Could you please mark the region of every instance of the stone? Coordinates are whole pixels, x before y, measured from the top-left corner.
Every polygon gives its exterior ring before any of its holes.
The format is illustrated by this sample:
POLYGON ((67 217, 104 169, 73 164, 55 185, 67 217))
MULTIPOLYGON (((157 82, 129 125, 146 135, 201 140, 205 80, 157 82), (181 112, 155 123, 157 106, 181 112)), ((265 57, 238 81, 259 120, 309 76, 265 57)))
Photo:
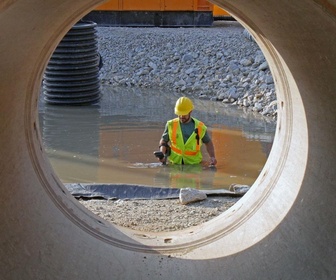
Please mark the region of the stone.
POLYGON ((271 76, 266 76, 265 79, 266 84, 270 84, 274 83, 273 77, 271 76))
POLYGON ((229 190, 237 194, 243 195, 244 194, 250 189, 250 186, 246 185, 236 184, 231 184, 229 188, 229 190))
POLYGON ((185 73, 188 74, 192 74, 190 73, 194 72, 194 68, 190 68, 186 70, 185 73))
POLYGON ((203 192, 195 189, 189 188, 183 188, 180 190, 179 199, 180 203, 184 205, 194 202, 205 200, 207 197, 207 195, 203 192))
POLYGON ((269 68, 267 61, 264 62, 260 65, 258 69, 262 71, 263 71, 269 68))
POLYGON ((253 109, 254 111, 258 111, 258 112, 262 110, 263 108, 262 104, 258 102, 257 101, 254 105, 253 109))
POLYGON ((252 65, 252 61, 249 59, 245 58, 241 60, 240 63, 240 64, 244 66, 248 66, 252 65))
POLYGON ((251 106, 250 105, 247 99, 244 99, 243 102, 243 106, 247 107, 251 106))
POLYGON ((189 54, 185 54, 182 58, 182 61, 185 62, 191 61, 195 59, 194 58, 192 54, 188 53, 189 54))
POLYGON ((151 62, 150 63, 149 61, 148 66, 153 69, 157 69, 157 65, 155 63, 151 62))
POLYGON ((264 62, 265 60, 264 56, 261 54, 257 55, 256 55, 255 59, 254 59, 256 64, 258 64, 258 65, 264 62))

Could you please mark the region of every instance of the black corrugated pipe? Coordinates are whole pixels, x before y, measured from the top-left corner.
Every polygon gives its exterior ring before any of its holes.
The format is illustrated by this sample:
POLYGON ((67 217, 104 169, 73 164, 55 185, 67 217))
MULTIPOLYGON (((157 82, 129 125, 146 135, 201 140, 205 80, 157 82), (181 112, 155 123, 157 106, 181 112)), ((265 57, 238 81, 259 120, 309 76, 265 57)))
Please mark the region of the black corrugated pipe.
POLYGON ((89 21, 78 21, 69 31, 64 37, 57 47, 48 63, 44 76, 43 85, 43 92, 45 101, 50 104, 59 105, 83 105, 92 104, 98 101, 101 95, 100 88, 100 82, 98 77, 100 68, 102 64, 101 57, 98 52, 97 39, 95 28, 97 24, 89 21))

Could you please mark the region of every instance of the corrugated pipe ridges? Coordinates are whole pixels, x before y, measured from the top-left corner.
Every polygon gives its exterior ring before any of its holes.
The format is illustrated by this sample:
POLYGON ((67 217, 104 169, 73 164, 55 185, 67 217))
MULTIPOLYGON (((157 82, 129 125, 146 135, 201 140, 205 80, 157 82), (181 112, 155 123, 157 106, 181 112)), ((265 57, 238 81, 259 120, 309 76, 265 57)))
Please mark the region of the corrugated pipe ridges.
POLYGON ((101 64, 101 58, 98 52, 97 39, 95 28, 97 24, 93 22, 85 21, 78 21, 69 31, 58 45, 51 58, 44 73, 43 88, 44 99, 47 103, 57 105, 81 105, 92 104, 98 101, 101 97, 99 75, 99 71, 101 64))

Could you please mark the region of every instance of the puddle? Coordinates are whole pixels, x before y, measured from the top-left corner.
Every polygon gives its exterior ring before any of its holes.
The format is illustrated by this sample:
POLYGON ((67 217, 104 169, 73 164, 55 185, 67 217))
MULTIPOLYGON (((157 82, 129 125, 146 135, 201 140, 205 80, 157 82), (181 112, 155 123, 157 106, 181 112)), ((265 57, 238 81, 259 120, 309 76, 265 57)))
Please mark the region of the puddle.
MULTIPOLYGON (((232 183, 252 185, 266 162, 273 141, 276 124, 255 113, 245 112, 241 109, 217 102, 205 100, 194 100, 195 106, 193 116, 203 121, 208 127, 215 146, 218 163, 216 168, 210 168, 206 165, 187 166, 169 165, 164 166, 156 160, 153 153, 158 147, 159 140, 167 120, 175 117, 173 113, 174 104, 179 96, 166 92, 161 92, 150 90, 138 90, 123 88, 112 88, 107 86, 103 88, 103 97, 96 106, 52 106, 41 103, 39 110, 40 118, 40 127, 44 146, 54 170, 63 183, 98 183, 133 184, 160 187, 170 187, 174 188, 189 187, 200 189, 217 189, 228 188, 232 183)), ((208 158, 205 152, 204 160, 208 158)))

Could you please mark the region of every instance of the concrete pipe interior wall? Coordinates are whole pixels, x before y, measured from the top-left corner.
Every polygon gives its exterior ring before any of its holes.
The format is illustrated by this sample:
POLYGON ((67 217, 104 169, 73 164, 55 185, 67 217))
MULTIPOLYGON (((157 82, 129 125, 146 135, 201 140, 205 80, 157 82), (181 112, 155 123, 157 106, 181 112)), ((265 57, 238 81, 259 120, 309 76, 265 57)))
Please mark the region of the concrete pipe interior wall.
POLYGON ((53 51, 63 36, 73 24, 100 2, 91 0, 5 0, 0 2, 0 60, 1 86, 0 172, 1 176, 0 217, 0 267, 1 279, 331 279, 336 277, 335 190, 336 90, 336 0, 287 1, 283 0, 219 0, 215 3, 225 8, 241 22, 255 36, 269 63, 276 83, 279 105, 279 115, 275 140, 270 156, 261 174, 249 192, 235 205, 220 216, 200 226, 177 232, 153 233, 128 230, 111 225, 84 208, 69 195, 53 172, 44 153, 38 128, 37 104, 43 71, 53 51))

